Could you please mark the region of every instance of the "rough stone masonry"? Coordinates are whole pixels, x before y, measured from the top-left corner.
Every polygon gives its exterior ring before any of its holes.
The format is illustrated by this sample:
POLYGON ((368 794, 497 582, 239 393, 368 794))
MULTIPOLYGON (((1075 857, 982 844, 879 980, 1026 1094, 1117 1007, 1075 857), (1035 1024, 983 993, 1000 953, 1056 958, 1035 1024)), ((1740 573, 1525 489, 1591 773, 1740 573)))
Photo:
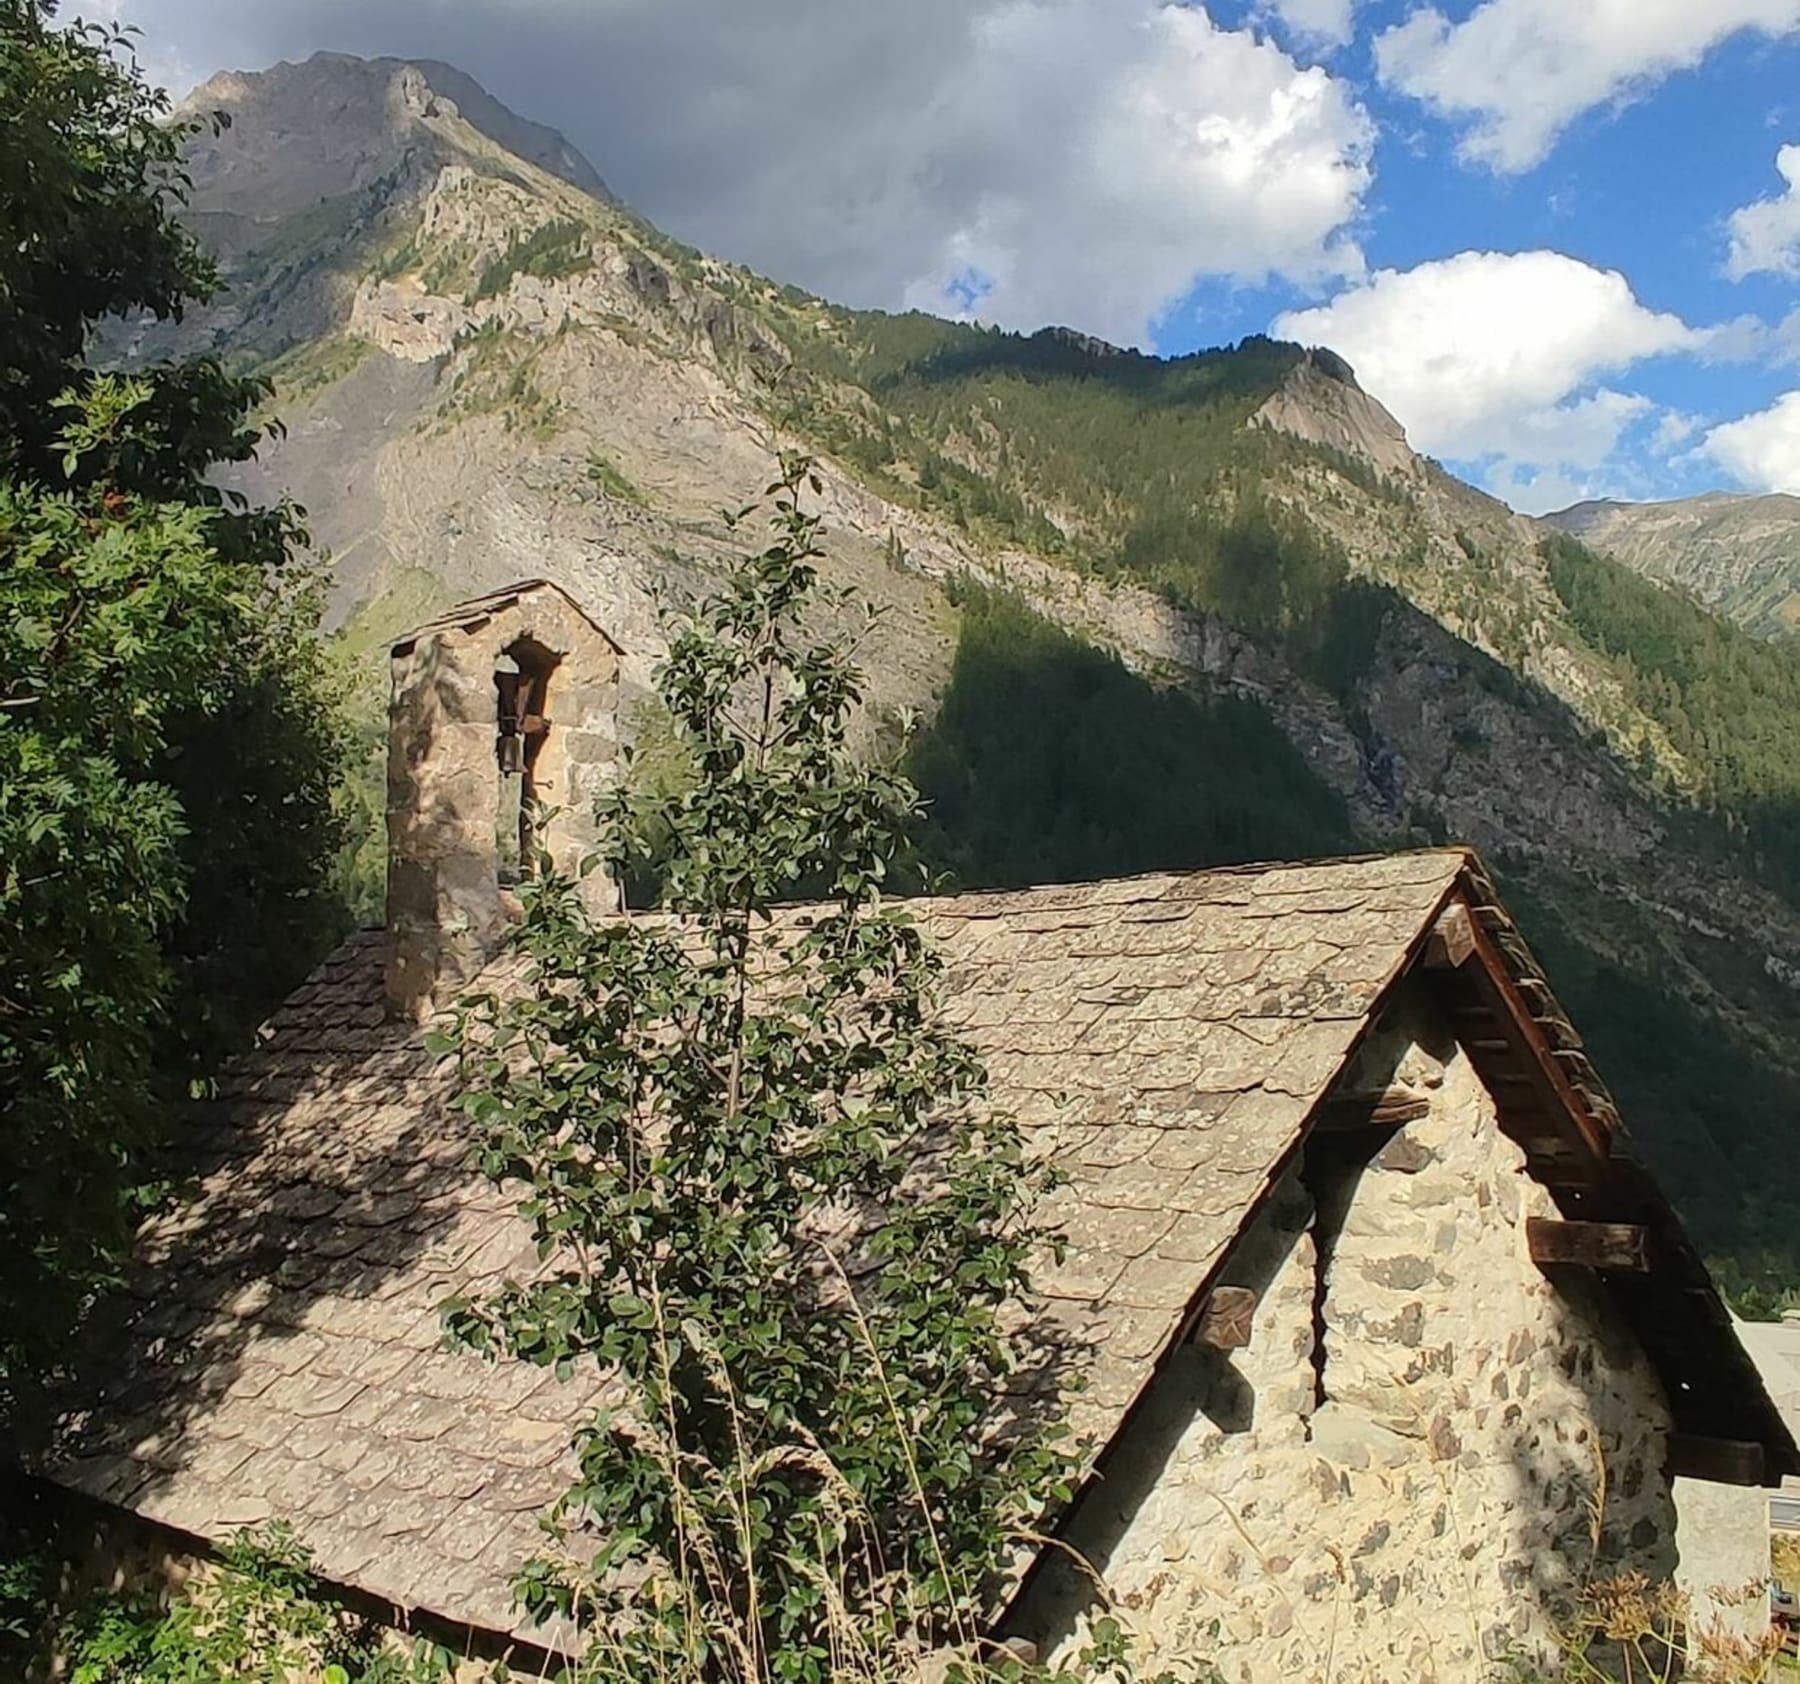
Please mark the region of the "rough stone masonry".
MULTIPOLYGON (((537 811, 532 841, 570 874, 599 843, 594 803, 617 777, 619 654, 615 645, 556 587, 539 580, 466 603, 394 646, 388 770, 388 1004, 395 1016, 415 1019, 475 975, 502 945, 510 910, 500 872, 502 808, 502 678, 532 681, 537 709, 514 775, 529 785, 524 800, 537 811)), ((581 879, 582 892, 603 909, 616 904, 616 887, 597 872, 581 879)))
MULTIPOLYGON (((1527 1254, 1523 1219, 1555 1211, 1496 1122, 1489 1093, 1421 1001, 1393 1017, 1365 1050, 1361 1069, 1378 1089, 1384 1070, 1431 1105, 1362 1164, 1355 1144, 1321 1134, 1283 1179, 1227 1264, 1225 1279, 1262 1289, 1249 1348, 1228 1354, 1188 1344, 1165 1369, 1069 1535, 1164 1661, 1211 1657, 1232 1684, 1355 1684, 1404 1678, 1476 1679, 1510 1653, 1547 1654, 1554 1622, 1581 1578, 1635 1566, 1662 1577, 1675 1566, 1675 1512, 1662 1466, 1669 1419, 1659 1382, 1637 1344, 1586 1281, 1552 1285, 1527 1254)), ((1083 1574, 1063 1566, 1046 1572, 1017 1625, 1053 1655, 1072 1656, 1092 1608, 1083 1574)))

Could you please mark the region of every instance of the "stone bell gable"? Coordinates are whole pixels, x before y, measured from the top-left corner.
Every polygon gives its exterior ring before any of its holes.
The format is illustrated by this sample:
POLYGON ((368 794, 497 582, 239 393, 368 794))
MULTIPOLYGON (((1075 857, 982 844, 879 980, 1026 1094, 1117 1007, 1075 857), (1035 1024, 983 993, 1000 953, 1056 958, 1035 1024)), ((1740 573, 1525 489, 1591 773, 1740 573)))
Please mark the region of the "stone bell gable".
MULTIPOLYGON (((388 766, 387 1003, 396 1016, 417 1018, 471 979, 500 947, 509 917, 509 886, 531 871, 540 852, 571 875, 596 844, 593 805, 616 777, 619 649, 558 586, 535 580, 463 604, 393 644, 388 766)), ((600 875, 588 875, 581 886, 597 907, 616 906, 616 887, 600 875)))

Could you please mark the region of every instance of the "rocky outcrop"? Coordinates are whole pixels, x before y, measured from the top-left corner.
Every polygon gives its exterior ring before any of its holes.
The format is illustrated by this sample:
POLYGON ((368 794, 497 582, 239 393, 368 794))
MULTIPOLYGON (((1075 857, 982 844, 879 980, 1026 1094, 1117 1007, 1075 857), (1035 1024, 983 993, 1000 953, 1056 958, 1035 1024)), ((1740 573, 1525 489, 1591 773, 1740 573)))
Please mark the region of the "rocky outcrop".
POLYGON ((1422 465, 1412 451, 1399 421, 1357 385, 1347 363, 1328 351, 1314 350, 1290 372, 1279 390, 1256 411, 1253 422, 1345 454, 1404 482, 1417 482, 1422 476, 1422 465))
POLYGON ((450 353, 460 332, 470 324, 470 313, 454 301, 433 296, 408 279, 394 282, 371 277, 356 290, 347 324, 349 333, 388 355, 409 362, 431 362, 450 353))
POLYGON ((558 131, 524 118, 504 105, 467 74, 441 61, 381 59, 370 61, 376 68, 390 70, 408 108, 427 118, 461 117, 505 152, 519 158, 602 202, 615 203, 614 197, 593 165, 558 131))
POLYGON ((463 73, 441 63, 320 53, 302 63, 281 62, 261 73, 222 72, 193 91, 182 104, 181 115, 225 115, 231 123, 219 132, 204 131, 189 143, 189 167, 201 189, 198 202, 211 225, 224 216, 244 221, 240 244, 256 244, 320 205, 368 188, 392 172, 397 161, 414 150, 447 157, 446 133, 459 121, 494 149, 516 158, 605 203, 612 198, 596 170, 559 133, 516 116, 463 73))

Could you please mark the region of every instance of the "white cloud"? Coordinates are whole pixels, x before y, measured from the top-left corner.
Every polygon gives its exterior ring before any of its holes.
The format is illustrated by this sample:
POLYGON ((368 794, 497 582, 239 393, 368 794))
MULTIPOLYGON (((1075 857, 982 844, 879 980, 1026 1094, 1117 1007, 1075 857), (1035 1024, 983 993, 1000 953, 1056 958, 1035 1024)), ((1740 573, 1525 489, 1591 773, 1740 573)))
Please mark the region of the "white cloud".
POLYGON ((1141 342, 1159 315, 1205 274, 1257 282, 1272 273, 1309 281, 1361 271, 1360 250, 1341 235, 1369 181, 1370 127, 1339 84, 1320 69, 1300 70, 1275 47, 1244 32, 1218 29, 1203 12, 1165 6, 1146 12, 1132 31, 1120 33, 1116 0, 1087 4, 1012 4, 987 15, 975 32, 975 56, 954 89, 956 114, 934 148, 940 169, 971 184, 967 204, 929 239, 930 264, 906 286, 906 303, 937 310, 954 307, 960 278, 973 273, 986 284, 975 313, 1012 326, 1063 320, 1109 337, 1141 342))
POLYGON ((1727 273, 1734 281, 1756 272, 1770 272, 1788 276, 1800 276, 1800 144, 1780 147, 1775 166, 1787 186, 1783 195, 1759 200, 1734 212, 1729 219, 1730 248, 1726 266, 1727 273))
POLYGON ((1713 325, 1703 330, 1701 335, 1703 342, 1698 351, 1702 361, 1713 365, 1759 362, 1779 354, 1782 329, 1753 314, 1745 314, 1713 325))
POLYGON ((1800 307, 1794 307, 1780 321, 1772 322, 1754 314, 1744 314, 1698 330, 1697 356, 1701 362, 1710 365, 1757 364, 1780 367, 1800 362, 1800 307))
POLYGON ((1670 454, 1699 432, 1703 424, 1701 418, 1686 412, 1671 408, 1664 411, 1658 421, 1652 440, 1655 449, 1662 455, 1670 454))
POLYGON ((1800 494, 1800 391, 1790 391, 1767 409, 1710 429, 1702 443, 1702 452, 1730 472, 1745 487, 1761 491, 1781 491, 1800 494))
POLYGON ((248 67, 320 48, 438 58, 457 64, 524 115, 561 127, 624 197, 678 236, 853 305, 975 307, 983 318, 1022 328, 1058 321, 1121 341, 1148 342, 1160 315, 1205 277, 1256 283, 1271 274, 1311 284, 1361 272, 1354 230, 1370 180, 1374 128, 1345 81, 1297 61, 1252 31, 1219 28, 1202 9, 1155 0, 849 0, 827 7, 803 0, 458 0, 292 0, 250 7, 237 0, 122 0, 152 26, 152 40, 204 66, 248 67))
POLYGON ((1517 463, 1554 465, 1561 468, 1595 469, 1604 466, 1615 453, 1627 429, 1655 412, 1656 406, 1644 396, 1601 386, 1591 394, 1523 413, 1512 420, 1505 431, 1501 459, 1517 463))
POLYGON ((1698 65, 1709 51, 1740 31, 1755 30, 1774 37, 1800 28, 1800 0, 1484 0, 1464 21, 1453 23, 1434 7, 1421 8, 1379 36, 1374 50, 1381 80, 1425 102, 1446 118, 1470 124, 1460 147, 1464 156, 1502 171, 1524 171, 1542 160, 1566 126, 1587 110, 1631 97, 1672 74, 1698 65))
POLYGON ((1537 468, 1502 462, 1487 477, 1485 489, 1514 509, 1529 514, 1541 515, 1568 508, 1574 504, 1620 495, 1620 488, 1611 481, 1572 473, 1556 468, 1537 468))
POLYGON ((1394 412, 1419 450, 1460 461, 1595 467, 1611 454, 1625 430, 1649 412, 1646 399, 1595 385, 1598 378, 1656 354, 1697 349, 1706 338, 1672 315, 1652 311, 1637 301, 1624 277, 1548 250, 1509 254, 1470 251, 1404 271, 1382 270, 1319 308, 1285 314, 1270 329, 1279 337, 1327 345, 1350 360, 1362 384, 1394 412))
POLYGON ((1362 0, 1268 0, 1260 9, 1263 14, 1277 18, 1295 39, 1306 45, 1332 48, 1348 45, 1355 36, 1355 13, 1362 0))

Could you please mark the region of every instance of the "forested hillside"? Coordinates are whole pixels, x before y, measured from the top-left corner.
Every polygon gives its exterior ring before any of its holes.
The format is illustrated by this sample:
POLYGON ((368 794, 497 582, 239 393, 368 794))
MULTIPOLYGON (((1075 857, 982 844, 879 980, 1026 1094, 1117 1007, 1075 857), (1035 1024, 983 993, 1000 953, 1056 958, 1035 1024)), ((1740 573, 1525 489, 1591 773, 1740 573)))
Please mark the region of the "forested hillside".
POLYGON ((1619 563, 1593 554, 1565 537, 1545 541, 1551 580, 1584 639, 1613 660, 1629 699, 1664 727, 1691 775, 1691 795, 1703 812, 1744 844, 1755 867, 1790 898, 1800 896, 1800 683, 1800 646, 1765 642, 1701 608, 1683 593, 1656 587, 1619 563))
POLYGON ((127 359, 183 342, 272 371, 289 436, 235 483, 301 499, 334 566, 334 618, 349 628, 374 736, 382 637, 436 602, 539 574, 569 587, 625 646, 627 698, 643 695, 658 654, 653 595, 696 588, 729 545, 717 511, 754 497, 782 440, 821 453, 830 581, 881 610, 865 642, 869 752, 904 752, 934 803, 926 840, 933 863, 965 882, 999 882, 1454 839, 1480 846, 1520 901, 1648 1156, 1674 1171, 1707 1245, 1772 1291, 1800 1282, 1800 1204, 1765 1173, 1800 1111, 1800 919, 1790 802, 1800 715, 1789 668, 1688 605, 1671 605, 1413 455, 1396 424, 1335 356, 1268 341, 1162 361, 1057 330, 1023 337, 962 323, 843 310, 678 245, 618 204, 508 149, 500 124, 432 85, 432 68, 331 60, 228 80, 198 95, 230 111, 233 127, 193 156, 196 226, 221 232, 234 291, 218 307, 120 344, 127 359), (316 154, 266 137, 296 133, 322 82, 386 94, 370 134, 318 136, 316 154), (261 182, 295 213, 264 224, 241 214, 261 182))
POLYGON ((1010 596, 970 586, 958 593, 964 615, 947 689, 933 720, 909 749, 906 768, 929 805, 921 846, 929 864, 962 885, 1007 886, 1078 880, 1184 866, 1332 855, 1356 846, 1345 804, 1309 767, 1258 703, 1246 697, 1213 697, 1149 683, 1108 653, 1069 635, 1010 596))
POLYGON ((1718 613, 1764 638, 1792 638, 1800 628, 1800 497, 1785 494, 1747 495, 1711 493, 1670 502, 1637 504, 1605 501, 1578 504, 1547 517, 1552 524, 1643 576, 1676 586, 1718 613))

